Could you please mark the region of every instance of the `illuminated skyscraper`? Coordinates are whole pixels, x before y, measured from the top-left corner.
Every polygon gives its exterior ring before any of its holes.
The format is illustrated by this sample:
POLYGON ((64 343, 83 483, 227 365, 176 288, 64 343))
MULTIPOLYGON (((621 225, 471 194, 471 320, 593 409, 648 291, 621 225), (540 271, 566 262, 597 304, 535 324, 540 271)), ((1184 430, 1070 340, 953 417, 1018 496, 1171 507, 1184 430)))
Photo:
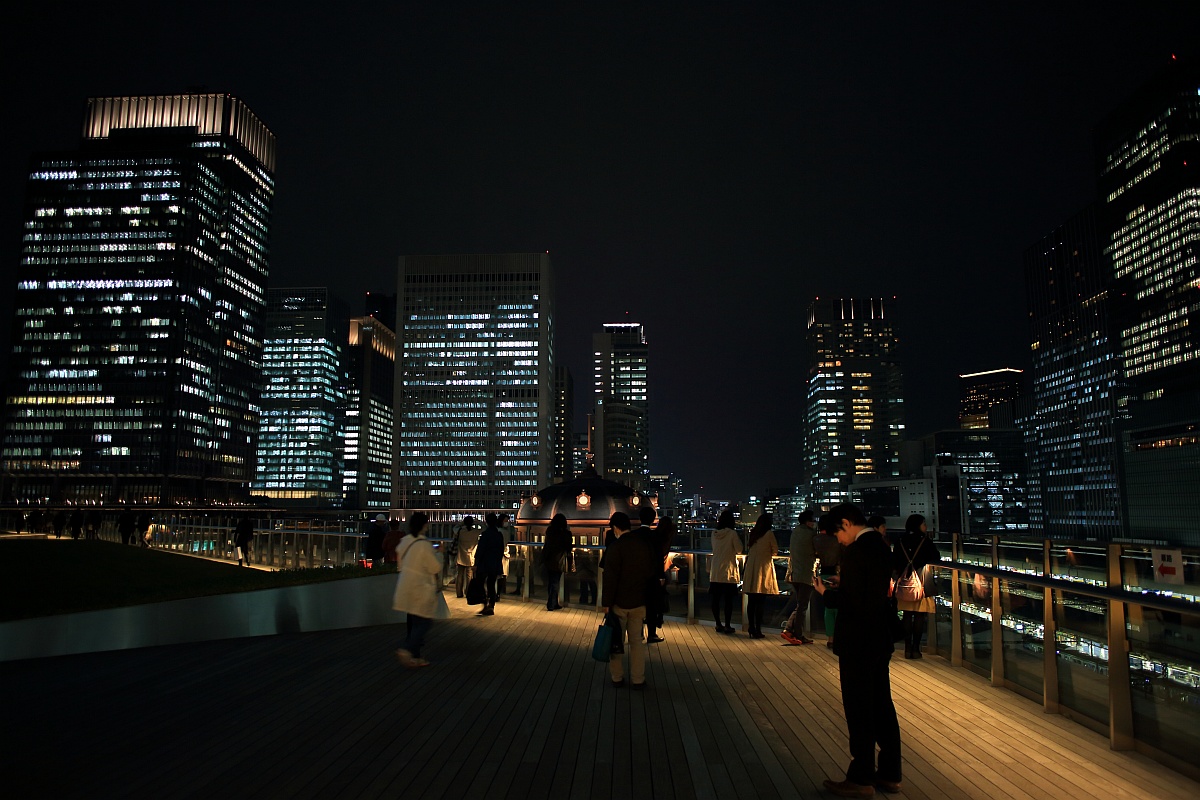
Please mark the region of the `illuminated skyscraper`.
POLYGON ((1119 533, 1120 525, 1114 433, 1116 359, 1109 335, 1109 294, 1093 208, 1089 208, 1064 223, 1023 254, 1030 324, 1033 394, 1030 413, 1018 423, 1025 433, 1033 493, 1040 497, 1040 513, 1036 510, 1031 526, 1054 538, 1093 538, 1108 540, 1119 533))
POLYGON ((394 406, 396 335, 385 321, 395 321, 395 295, 368 294, 367 315, 351 319, 349 337, 349 383, 346 419, 344 496, 347 509, 387 508, 392 502, 395 421, 394 406))
POLYGON ((547 254, 404 256, 399 261, 397 344, 397 458, 393 505, 404 508, 512 508, 525 494, 547 485, 552 478, 554 437, 553 281, 550 258, 547 254))
POLYGON ((1188 63, 1172 62, 1101 124, 1096 132, 1102 239, 1110 271, 1112 336, 1119 363, 1117 442, 1127 536, 1200 545, 1195 523, 1200 509, 1200 407, 1200 60, 1188 63))
POLYGON ((898 337, 893 320, 885 314, 885 299, 818 298, 809 307, 805 340, 808 381, 804 417, 805 432, 804 465, 814 503, 833 504, 849 500, 849 485, 857 479, 898 477, 899 473, 899 446, 904 434, 903 389, 898 337))
POLYGON ((570 480, 577 474, 574 468, 574 438, 573 434, 574 398, 574 381, 570 371, 565 365, 556 365, 555 370, 555 420, 554 463, 553 474, 556 481, 570 480))
POLYGON ((960 381, 960 405, 959 418, 960 428, 966 429, 989 428, 989 409, 995 405, 1016 400, 1021 394, 1021 383, 1024 371, 1008 368, 959 375, 960 381))
POLYGON ((642 323, 610 323, 603 325, 603 330, 593 335, 595 421, 596 429, 594 443, 597 472, 604 477, 643 491, 649 488, 649 454, 648 347, 642 323))
POLYGON ((4 420, 3 470, 7 496, 59 500, 210 501, 247 498, 253 474, 259 423, 260 373, 276 138, 243 102, 225 93, 89 99, 80 149, 34 156, 27 185, 23 242, 16 278, 14 350, 4 420))
POLYGON ((267 318, 263 357, 264 384, 254 494, 285 506, 340 506, 342 502, 343 415, 346 401, 346 380, 344 364, 346 309, 325 287, 269 289, 267 295, 267 318))

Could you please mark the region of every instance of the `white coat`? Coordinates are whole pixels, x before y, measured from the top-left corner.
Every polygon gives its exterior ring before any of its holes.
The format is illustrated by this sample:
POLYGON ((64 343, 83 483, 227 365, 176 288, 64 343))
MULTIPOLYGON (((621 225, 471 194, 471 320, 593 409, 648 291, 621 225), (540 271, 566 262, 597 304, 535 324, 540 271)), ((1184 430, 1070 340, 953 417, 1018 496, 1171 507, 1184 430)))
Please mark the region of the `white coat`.
POLYGON ((436 616, 438 606, 436 595, 440 588, 438 579, 442 568, 442 557, 435 552, 429 540, 423 534, 416 537, 406 534, 396 549, 399 574, 393 600, 393 609, 432 619, 436 616))
POLYGON ((711 565, 710 582, 730 583, 734 584, 739 583, 741 579, 738 566, 737 557, 742 551, 741 543, 734 529, 724 528, 713 532, 712 543, 713 556, 711 565))

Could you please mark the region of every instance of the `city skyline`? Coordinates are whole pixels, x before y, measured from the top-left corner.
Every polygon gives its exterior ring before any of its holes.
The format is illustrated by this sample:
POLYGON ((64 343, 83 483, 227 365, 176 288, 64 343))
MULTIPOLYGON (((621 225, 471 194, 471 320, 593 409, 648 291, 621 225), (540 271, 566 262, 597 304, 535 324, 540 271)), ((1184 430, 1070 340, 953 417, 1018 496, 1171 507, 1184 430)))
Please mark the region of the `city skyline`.
POLYGON ((798 342, 804 308, 814 295, 899 296, 905 348, 907 430, 914 436, 955 425, 958 373, 1028 365, 1021 252, 1094 197, 1092 131, 1118 98, 1134 91, 1197 27, 1200 11, 1151 4, 1113 30, 1104 10, 962 11, 926 18, 892 9, 866 17, 834 12, 709 9, 678 15, 655 11, 445 14, 426 7, 343 24, 357 36, 330 35, 327 59, 305 57, 277 8, 255 8, 236 32, 183 6, 125 19, 149 48, 90 55, 120 15, 95 10, 52 22, 39 10, 20 11, 14 30, 54 29, 68 55, 49 63, 21 36, 5 55, 10 94, 23 119, 0 174, 8 264, 18 259, 20 206, 31 152, 71 145, 86 96, 179 91, 199 81, 239 94, 281 138, 270 286, 332 286, 353 304, 364 290, 391 291, 395 258, 403 252, 551 252, 560 275, 557 347, 576 377, 590 374, 590 332, 627 310, 655 332, 655 440, 650 469, 681 474, 687 492, 734 499, 796 481, 801 424, 788 429, 803 384, 798 342), (312 90, 324 91, 325 114, 312 112, 312 90), (397 30, 408 35, 400 52, 389 46, 397 30), (597 57, 619 41, 623 58, 597 57))

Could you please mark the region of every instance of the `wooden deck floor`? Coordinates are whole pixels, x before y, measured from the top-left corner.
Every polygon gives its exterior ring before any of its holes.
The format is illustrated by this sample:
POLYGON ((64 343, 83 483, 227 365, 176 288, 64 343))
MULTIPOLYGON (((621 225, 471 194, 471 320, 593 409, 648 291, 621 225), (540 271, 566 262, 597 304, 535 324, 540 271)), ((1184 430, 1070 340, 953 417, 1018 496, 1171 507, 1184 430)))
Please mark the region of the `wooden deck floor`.
MULTIPOLYGON (((612 689, 604 666, 587 657, 599 615, 572 609, 549 614, 537 603, 502 602, 495 617, 482 619, 451 598, 455 619, 436 624, 426 648, 431 668, 405 671, 393 658, 403 625, 95 654, 3 664, 5 739, 0 755, 6 796, 14 798, 358 798, 767 798, 822 797, 822 779, 842 776, 848 753, 835 658, 824 646, 785 647, 777 637, 758 641, 718 635, 709 627, 668 622, 665 643, 651 646, 646 692, 612 689)), ((904 744, 904 795, 910 798, 1196 798, 1200 785, 1139 755, 1110 751, 1105 738, 940 660, 893 661, 892 673, 904 744)))

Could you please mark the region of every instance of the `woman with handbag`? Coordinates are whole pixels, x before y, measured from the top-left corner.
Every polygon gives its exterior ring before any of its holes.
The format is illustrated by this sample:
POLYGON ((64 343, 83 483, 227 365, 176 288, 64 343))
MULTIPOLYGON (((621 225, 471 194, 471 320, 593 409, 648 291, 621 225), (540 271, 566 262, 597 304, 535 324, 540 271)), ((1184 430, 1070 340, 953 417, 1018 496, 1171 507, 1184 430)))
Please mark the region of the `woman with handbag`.
POLYGON ((564 572, 573 571, 573 555, 571 537, 566 516, 560 513, 552 518, 545 532, 543 551, 543 559, 546 575, 547 597, 546 607, 549 612, 563 608, 559 602, 559 586, 564 572))
POLYGON ((401 665, 412 668, 428 666, 429 662, 421 656, 422 645, 434 618, 448 618, 449 611, 439 585, 442 561, 425 535, 429 516, 423 512, 414 512, 409 522, 409 532, 396 547, 396 561, 399 575, 393 601, 393 608, 408 614, 408 631, 404 646, 396 651, 401 665))
POLYGON ((936 592, 933 577, 933 565, 941 560, 940 552, 928 535, 924 516, 913 514, 906 519, 905 530, 893 552, 893 567, 897 577, 895 592, 898 609, 902 611, 905 636, 905 659, 922 659, 921 642, 927 626, 928 614, 935 611, 934 599, 936 592))

